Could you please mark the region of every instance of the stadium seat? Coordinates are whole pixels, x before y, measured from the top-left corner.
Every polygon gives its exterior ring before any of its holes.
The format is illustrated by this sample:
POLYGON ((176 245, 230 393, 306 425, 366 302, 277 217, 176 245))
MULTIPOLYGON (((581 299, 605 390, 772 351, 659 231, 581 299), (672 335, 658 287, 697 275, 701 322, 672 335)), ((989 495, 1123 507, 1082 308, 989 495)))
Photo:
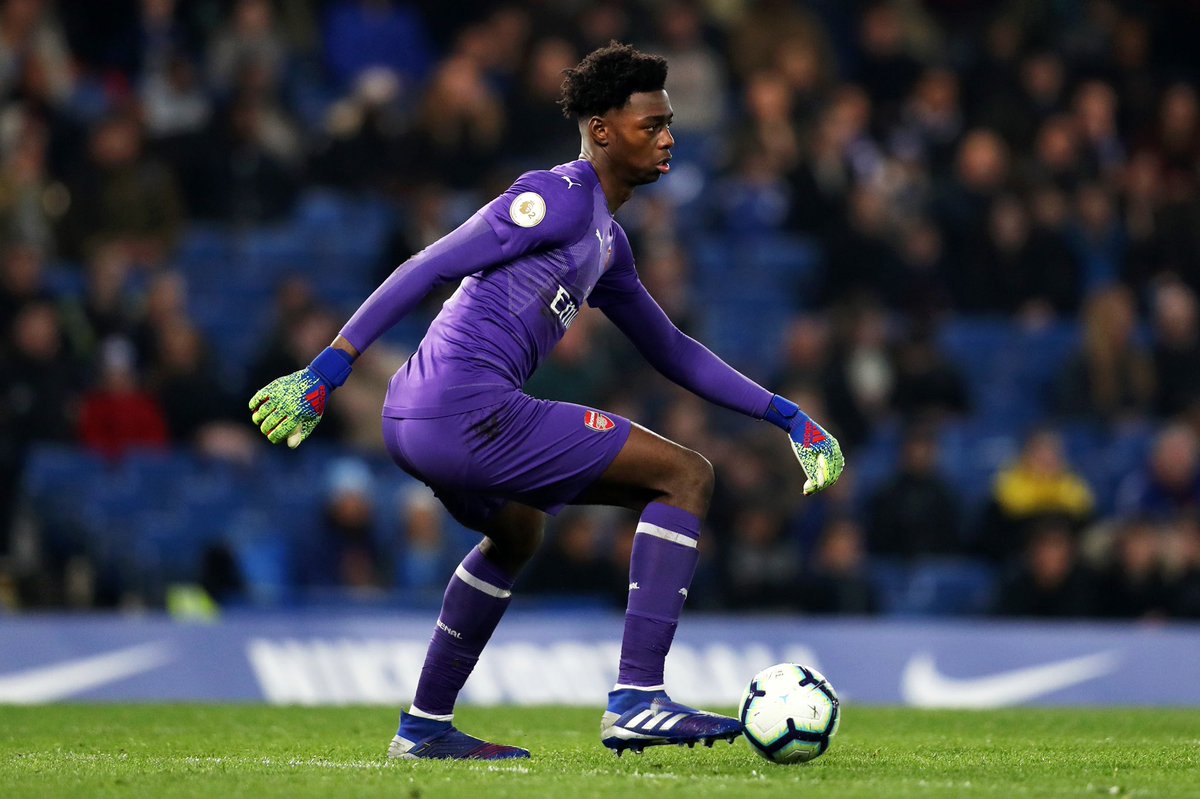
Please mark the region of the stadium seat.
POLYGON ((915 616, 980 614, 990 610, 996 576, 992 567, 981 561, 965 558, 931 558, 920 559, 907 570, 902 592, 893 599, 895 603, 889 610, 896 615, 915 616))

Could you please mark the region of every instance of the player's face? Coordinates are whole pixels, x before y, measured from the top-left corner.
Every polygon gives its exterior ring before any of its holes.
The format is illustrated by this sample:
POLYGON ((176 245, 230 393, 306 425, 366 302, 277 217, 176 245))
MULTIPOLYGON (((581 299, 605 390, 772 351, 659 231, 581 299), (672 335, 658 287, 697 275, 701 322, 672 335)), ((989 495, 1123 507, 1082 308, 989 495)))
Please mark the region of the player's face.
POLYGON ((609 154, 613 162, 619 167, 630 184, 641 185, 654 182, 670 170, 671 149, 675 142, 670 130, 673 112, 666 90, 658 91, 633 93, 625 107, 610 111, 612 135, 609 144, 609 154))

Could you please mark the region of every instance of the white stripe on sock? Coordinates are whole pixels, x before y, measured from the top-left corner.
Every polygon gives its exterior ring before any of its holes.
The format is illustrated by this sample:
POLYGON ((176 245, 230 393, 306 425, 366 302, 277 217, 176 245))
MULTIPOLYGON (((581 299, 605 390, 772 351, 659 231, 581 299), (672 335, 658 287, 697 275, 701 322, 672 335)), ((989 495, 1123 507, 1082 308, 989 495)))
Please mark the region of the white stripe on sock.
POLYGON ((446 715, 437 715, 429 713, 418 708, 414 705, 410 705, 408 713, 416 717, 438 721, 449 722, 453 720, 453 713, 446 715))
POLYGON ((453 574, 469 586, 486 594, 501 599, 511 598, 512 592, 489 583, 478 578, 469 573, 460 563, 453 574))
POLYGON ((613 691, 623 690, 634 690, 652 692, 665 690, 665 684, 650 686, 642 686, 622 684, 614 684, 613 691))
POLYGON ((693 548, 698 548, 697 539, 667 529, 647 522, 641 521, 636 528, 636 534, 647 534, 678 544, 693 548))

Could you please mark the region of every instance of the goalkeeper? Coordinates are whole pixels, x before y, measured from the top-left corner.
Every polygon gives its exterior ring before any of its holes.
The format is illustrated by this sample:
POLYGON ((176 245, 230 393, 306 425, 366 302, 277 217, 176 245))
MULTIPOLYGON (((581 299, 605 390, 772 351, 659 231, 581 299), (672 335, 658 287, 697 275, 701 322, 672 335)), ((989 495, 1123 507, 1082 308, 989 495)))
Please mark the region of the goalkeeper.
POLYGON ((397 758, 499 759, 530 756, 525 749, 481 741, 452 726, 456 698, 509 603, 514 581, 542 540, 546 518, 569 504, 607 504, 640 512, 630 564, 630 589, 617 679, 601 722, 601 743, 617 752, 662 744, 710 744, 739 735, 740 722, 673 703, 664 690, 664 665, 696 565, 701 524, 713 491, 713 468, 705 458, 611 412, 531 398, 520 389, 587 302, 604 313, 660 373, 705 399, 784 429, 806 475, 805 494, 821 490, 837 481, 844 463, 837 441, 789 401, 762 388, 677 329, 640 282, 626 234, 612 216, 639 185, 653 183, 670 171, 672 109, 665 89, 666 60, 613 42, 566 72, 560 105, 581 133, 581 156, 573 162, 521 176, 511 188, 456 229, 397 268, 360 307, 333 342, 306 369, 268 384, 250 402, 253 420, 272 442, 299 446, 316 428, 332 392, 346 380, 356 357, 440 283, 460 281, 415 352, 393 377, 383 407, 383 439, 399 467, 429 485, 456 520, 484 535, 451 576, 411 707, 403 713, 388 755, 397 758))

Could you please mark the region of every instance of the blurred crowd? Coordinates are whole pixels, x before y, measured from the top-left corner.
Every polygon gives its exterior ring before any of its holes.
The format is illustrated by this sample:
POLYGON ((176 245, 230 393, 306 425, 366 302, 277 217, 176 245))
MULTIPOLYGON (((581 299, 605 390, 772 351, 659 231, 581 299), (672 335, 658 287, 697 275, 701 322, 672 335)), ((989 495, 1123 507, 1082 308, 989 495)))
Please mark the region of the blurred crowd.
MULTIPOLYGON (((176 253, 195 229, 250 230, 284 223, 307 191, 321 190, 386 202, 395 221, 377 256, 376 279, 452 228, 523 172, 574 159, 579 135, 556 106, 562 70, 613 38, 668 57, 678 168, 617 215, 630 235, 643 280, 678 325, 699 337, 718 297, 696 290, 697 243, 705 235, 804 241, 820 265, 802 292, 786 297, 788 323, 770 332, 773 362, 738 365, 824 422, 848 451, 844 481, 816 499, 800 498, 801 473, 773 431, 707 406, 656 377, 594 312, 582 313, 527 390, 622 413, 711 458, 719 478, 691 604, 705 608, 876 614, 888 609, 883 571, 931 561, 969 563, 989 580, 982 609, 1017 616, 1200 617, 1200 66, 1192 49, 1200 12, 1191 2, 893 0, 886 2, 755 0, 627 0, 435 3, 394 0, 4 0, 0 8, 0 607, 123 602, 120 585, 103 600, 77 574, 87 563, 47 545, 22 500, 22 472, 32 450, 67 443, 117 463, 131 450, 180 449, 251 465, 265 446, 248 420, 244 402, 262 383, 303 366, 335 334, 347 309, 326 299, 313 272, 300 262, 260 313, 275 320, 250 362, 227 364, 194 317, 196 298, 176 253), (971 501, 938 458, 942 431, 983 414, 963 367, 938 346, 948 320, 996 318, 1023 332, 1070 326, 1079 345, 1059 363, 1047 396, 1027 397, 1015 456, 996 471, 983 500, 971 501), (1115 489, 1090 484, 1063 437, 1071 425, 1148 440, 1115 489), (856 473, 856 457, 889 435, 895 439, 892 467, 868 487, 856 473)), ((325 497, 290 577, 300 586, 439 591, 462 550, 436 500, 412 488, 381 527, 375 508, 392 499, 365 462, 380 454, 378 410, 387 377, 419 339, 419 328, 370 351, 315 436, 338 447, 315 491, 325 497)), ((611 509, 569 509, 556 519, 543 553, 522 581, 529 592, 622 606, 634 519, 611 509)), ((216 597, 237 596, 247 578, 217 539, 196 574, 216 597)), ((429 320, 444 293, 417 314, 429 320)))

